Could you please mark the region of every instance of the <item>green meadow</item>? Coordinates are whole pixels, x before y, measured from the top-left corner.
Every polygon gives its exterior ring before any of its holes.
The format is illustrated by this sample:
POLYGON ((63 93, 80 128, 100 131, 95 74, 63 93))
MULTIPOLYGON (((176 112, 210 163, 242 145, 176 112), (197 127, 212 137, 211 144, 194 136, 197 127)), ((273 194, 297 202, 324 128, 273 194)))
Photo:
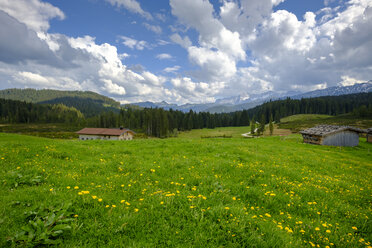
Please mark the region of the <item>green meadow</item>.
POLYGON ((228 133, 216 130, 197 130, 180 134, 178 138, 160 139, 141 139, 130 141, 87 141, 51 139, 21 135, 0 133, 0 173, 1 177, 0 218, 0 247, 33 247, 54 244, 58 247, 371 247, 372 235, 371 211, 372 195, 372 145, 361 138, 359 146, 352 148, 329 147, 303 144, 301 136, 297 134, 249 139, 241 138, 238 134, 244 132, 243 128, 235 128, 228 133), (215 138, 222 133, 232 138, 215 138), (200 138, 207 131, 209 138, 200 138))

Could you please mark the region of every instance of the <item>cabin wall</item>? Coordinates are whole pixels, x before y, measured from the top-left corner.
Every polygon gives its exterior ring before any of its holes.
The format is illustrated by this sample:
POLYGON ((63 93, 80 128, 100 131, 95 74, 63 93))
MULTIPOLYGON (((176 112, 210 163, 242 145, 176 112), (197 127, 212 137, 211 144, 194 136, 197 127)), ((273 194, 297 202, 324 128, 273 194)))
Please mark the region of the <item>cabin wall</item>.
POLYGON ((79 139, 82 140, 117 140, 120 138, 117 136, 113 136, 105 135, 107 136, 95 135, 79 135, 79 139))
POLYGON ((316 144, 320 145, 322 142, 322 138, 321 136, 311 135, 306 134, 302 134, 304 143, 315 144, 316 144))
POLYGON ((322 144, 324 145, 335 146, 357 146, 359 143, 359 137, 358 133, 349 131, 342 131, 344 132, 340 132, 328 135, 329 136, 324 137, 322 144))
POLYGON ((372 143, 372 134, 367 134, 367 142, 372 143))

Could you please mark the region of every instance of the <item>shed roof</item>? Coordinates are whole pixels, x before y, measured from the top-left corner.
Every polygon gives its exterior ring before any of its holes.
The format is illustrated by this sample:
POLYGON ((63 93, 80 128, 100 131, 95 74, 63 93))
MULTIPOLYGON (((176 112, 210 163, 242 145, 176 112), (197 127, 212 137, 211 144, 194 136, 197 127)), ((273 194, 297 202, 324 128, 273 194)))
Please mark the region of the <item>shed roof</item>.
POLYGON ((349 126, 345 126, 329 125, 318 125, 318 126, 301 131, 299 132, 302 134, 312 135, 321 136, 325 136, 330 134, 339 132, 344 131, 353 131, 359 133, 364 133, 365 131, 361 129, 349 126))
POLYGON ((366 131, 368 134, 372 134, 372 128, 368 128, 367 130, 366 128, 366 131))
POLYGON ((83 129, 75 133, 79 134, 96 135, 104 135, 119 136, 123 134, 124 133, 128 132, 135 133, 131 130, 127 129, 117 129, 99 128, 83 128, 83 129))

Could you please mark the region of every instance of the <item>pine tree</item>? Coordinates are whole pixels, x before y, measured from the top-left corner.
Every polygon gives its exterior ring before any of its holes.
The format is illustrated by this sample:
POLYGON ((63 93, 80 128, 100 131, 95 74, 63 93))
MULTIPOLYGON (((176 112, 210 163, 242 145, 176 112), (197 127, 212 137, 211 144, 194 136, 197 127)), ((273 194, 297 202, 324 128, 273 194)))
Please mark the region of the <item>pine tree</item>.
POLYGON ((259 133, 262 135, 264 133, 265 129, 265 117, 263 113, 261 116, 261 119, 259 129, 259 133))
POLYGON ((269 126, 270 132, 271 137, 273 134, 274 129, 273 120, 272 121, 273 118, 271 113, 270 118, 269 126))
POLYGON ((251 123, 250 127, 251 125, 251 135, 254 135, 255 133, 255 120, 253 116, 251 123))

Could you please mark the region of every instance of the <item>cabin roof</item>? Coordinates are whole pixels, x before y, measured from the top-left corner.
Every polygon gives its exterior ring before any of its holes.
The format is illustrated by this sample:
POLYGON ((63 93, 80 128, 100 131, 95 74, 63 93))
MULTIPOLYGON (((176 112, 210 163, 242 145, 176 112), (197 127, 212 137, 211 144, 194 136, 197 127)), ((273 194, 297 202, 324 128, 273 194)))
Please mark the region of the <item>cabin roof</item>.
POLYGON ((79 134, 96 135, 102 135, 119 136, 123 134, 123 133, 130 132, 134 134, 134 133, 136 133, 131 130, 123 128, 124 129, 102 128, 83 128, 83 129, 75 133, 79 134))
POLYGON ((320 136, 325 136, 330 134, 339 132, 344 131, 353 131, 359 133, 364 133, 365 131, 361 129, 349 126, 345 126, 327 125, 320 125, 313 127, 299 132, 302 134, 320 136))

